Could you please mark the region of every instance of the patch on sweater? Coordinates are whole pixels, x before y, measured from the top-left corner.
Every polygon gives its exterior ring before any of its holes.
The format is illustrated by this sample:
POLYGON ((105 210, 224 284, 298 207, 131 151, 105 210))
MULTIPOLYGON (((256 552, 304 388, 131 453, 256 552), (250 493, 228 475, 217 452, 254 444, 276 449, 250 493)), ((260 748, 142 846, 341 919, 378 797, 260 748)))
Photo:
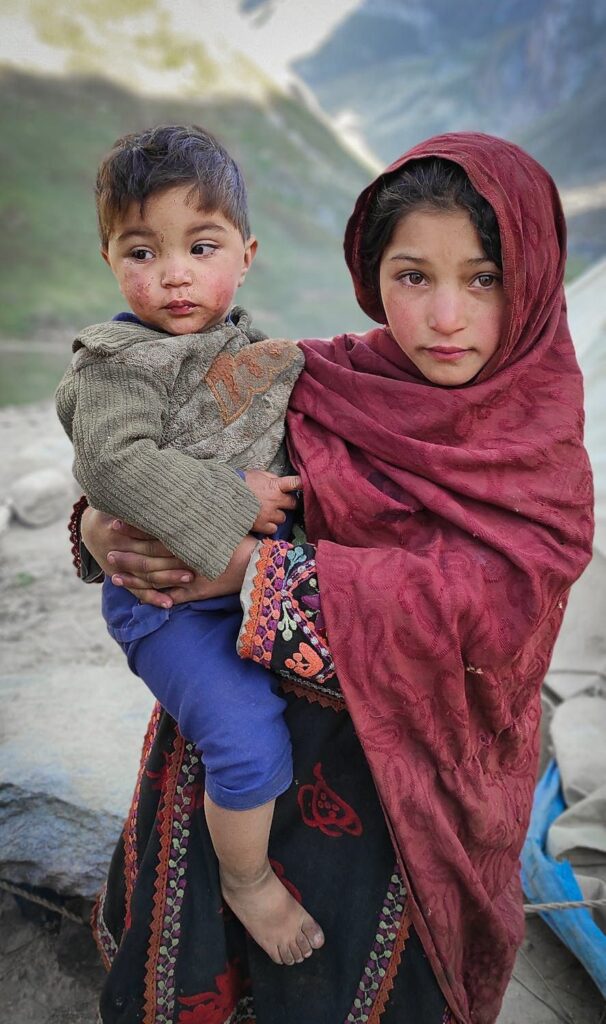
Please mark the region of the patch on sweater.
POLYGON ((234 356, 225 353, 218 356, 213 362, 205 379, 217 402, 223 423, 228 426, 246 412, 255 396, 265 394, 279 376, 292 367, 292 374, 285 377, 293 386, 303 365, 302 353, 293 342, 268 339, 242 349, 234 356))

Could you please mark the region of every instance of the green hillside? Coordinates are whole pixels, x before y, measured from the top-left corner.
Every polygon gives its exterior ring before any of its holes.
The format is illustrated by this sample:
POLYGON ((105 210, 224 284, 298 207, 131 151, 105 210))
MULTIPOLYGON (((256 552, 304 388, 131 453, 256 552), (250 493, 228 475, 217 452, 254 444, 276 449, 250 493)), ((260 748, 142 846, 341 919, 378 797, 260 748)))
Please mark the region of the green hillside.
MULTIPOLYGON (((119 134, 161 122, 201 123, 217 134, 243 166, 249 187, 253 228, 260 241, 259 256, 239 297, 254 313, 258 324, 270 333, 285 336, 326 335, 366 323, 354 301, 341 250, 343 229, 356 195, 368 174, 340 145, 324 125, 295 101, 276 94, 268 108, 246 100, 199 103, 153 99, 127 92, 100 79, 38 77, 5 71, 0 79, 2 92, 0 117, 0 338, 58 338, 85 323, 107 318, 123 305, 112 276, 99 257, 92 191, 97 162, 119 134)), ((0 393, 0 404, 14 399, 0 393)), ((11 360, 1 356, 5 370, 11 360)))

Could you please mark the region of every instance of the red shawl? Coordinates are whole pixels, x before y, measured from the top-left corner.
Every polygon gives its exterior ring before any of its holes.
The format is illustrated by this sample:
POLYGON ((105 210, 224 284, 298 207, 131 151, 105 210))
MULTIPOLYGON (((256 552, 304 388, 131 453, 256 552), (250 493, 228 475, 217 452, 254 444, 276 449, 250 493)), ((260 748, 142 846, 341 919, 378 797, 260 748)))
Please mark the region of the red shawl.
MULTIPOLYGON (((548 666, 570 588, 590 559, 592 532, 591 472, 583 445, 582 381, 567 326, 563 288, 565 225, 556 188, 544 169, 514 145, 481 134, 452 134, 430 139, 403 156, 385 174, 414 158, 436 154, 460 164, 497 213, 502 243, 506 313, 501 347, 472 385, 443 389, 420 377, 384 327, 330 341, 303 341, 307 367, 294 392, 289 423, 293 459, 302 476, 309 539, 318 544, 317 567, 328 634, 342 688, 377 787, 411 895, 414 922, 447 999, 461 1022, 494 1023, 524 930, 518 859, 530 816, 539 749, 540 687, 548 666)), ((347 228, 345 250, 360 305, 374 319, 385 321, 380 296, 360 283, 359 232, 375 182, 361 194, 347 228)))

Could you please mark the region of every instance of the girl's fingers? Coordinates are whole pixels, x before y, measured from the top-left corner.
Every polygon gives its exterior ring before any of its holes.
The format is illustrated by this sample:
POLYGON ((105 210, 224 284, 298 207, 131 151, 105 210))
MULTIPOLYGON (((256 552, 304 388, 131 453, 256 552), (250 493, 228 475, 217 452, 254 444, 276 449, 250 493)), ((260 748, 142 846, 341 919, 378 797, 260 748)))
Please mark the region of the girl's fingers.
POLYGON ((114 519, 111 525, 112 530, 130 538, 140 540, 147 540, 151 541, 155 539, 147 533, 133 526, 118 519, 114 519))
POLYGON ((112 582, 120 580, 122 585, 131 590, 152 588, 158 590, 162 590, 171 587, 178 587, 190 582, 193 578, 191 574, 184 574, 182 570, 167 570, 148 573, 142 576, 117 570, 112 576, 112 582))
POLYGON ((126 590, 128 588, 141 603, 152 605, 166 609, 172 607, 173 603, 172 599, 166 594, 161 591, 149 588, 143 588, 127 586, 124 584, 119 583, 120 577, 112 577, 112 581, 119 585, 124 585, 126 590))

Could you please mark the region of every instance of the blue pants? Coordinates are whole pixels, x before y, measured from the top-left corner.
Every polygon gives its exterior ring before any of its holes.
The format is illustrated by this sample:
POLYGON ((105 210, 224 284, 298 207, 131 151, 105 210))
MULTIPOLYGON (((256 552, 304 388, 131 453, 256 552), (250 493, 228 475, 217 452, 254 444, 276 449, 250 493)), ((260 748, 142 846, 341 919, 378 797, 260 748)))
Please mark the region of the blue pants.
POLYGON ((287 789, 293 779, 290 736, 283 717, 285 702, 278 694, 275 676, 253 662, 240 660, 236 652, 236 641, 241 622, 241 611, 237 597, 178 605, 168 611, 140 605, 132 595, 106 580, 104 584, 103 609, 109 630, 126 653, 131 670, 141 677, 161 704, 178 722, 181 733, 199 748, 206 771, 206 792, 218 806, 235 810, 250 809, 272 800, 287 789))

